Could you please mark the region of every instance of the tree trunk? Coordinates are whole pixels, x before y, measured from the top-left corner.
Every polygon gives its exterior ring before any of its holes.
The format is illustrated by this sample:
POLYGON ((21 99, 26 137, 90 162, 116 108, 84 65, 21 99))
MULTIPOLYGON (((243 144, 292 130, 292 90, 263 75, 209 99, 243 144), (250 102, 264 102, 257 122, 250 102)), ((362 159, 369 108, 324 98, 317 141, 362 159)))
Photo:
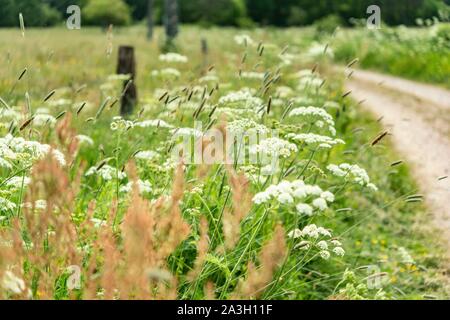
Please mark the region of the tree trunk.
POLYGON ((147 9, 147 37, 150 41, 153 37, 153 23, 154 25, 153 18, 153 0, 148 0, 147 9))
POLYGON ((123 85, 123 90, 121 98, 121 108, 120 112, 123 117, 132 113, 137 101, 137 89, 135 84, 136 70, 136 65, 134 53, 134 48, 130 46, 120 46, 119 48, 118 57, 117 74, 126 74, 130 75, 129 80, 125 81, 123 85))
POLYGON ((178 5, 177 0, 165 0, 165 27, 167 39, 170 42, 177 36, 178 32, 178 5))

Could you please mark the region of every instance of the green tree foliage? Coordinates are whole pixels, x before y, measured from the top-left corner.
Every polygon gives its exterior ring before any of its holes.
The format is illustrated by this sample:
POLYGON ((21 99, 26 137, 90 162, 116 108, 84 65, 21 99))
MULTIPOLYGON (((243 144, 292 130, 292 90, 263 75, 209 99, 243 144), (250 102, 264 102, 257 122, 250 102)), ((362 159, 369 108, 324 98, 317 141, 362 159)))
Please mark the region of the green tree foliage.
POLYGON ((147 12, 147 6, 148 0, 126 0, 126 2, 129 6, 131 9, 132 17, 134 21, 140 21, 146 18, 147 12))
MULTIPOLYGON (((262 25, 291 26, 308 25, 329 16, 340 17, 344 24, 350 24, 350 18, 363 19, 368 17, 366 10, 369 5, 378 5, 381 9, 381 16, 384 22, 391 25, 405 24, 410 25, 415 24, 417 18, 429 19, 435 16, 445 19, 450 17, 450 0, 304 0, 178 0, 181 23, 200 23, 206 25, 221 25, 246 26, 250 20, 262 25)), ((113 21, 117 24, 145 20, 147 12, 147 0, 0 0, 0 26, 16 26, 18 13, 22 12, 29 26, 42 26, 51 25, 59 21, 66 16, 67 6, 74 4, 82 7, 83 22, 87 14, 88 21, 93 24, 102 24, 106 21, 113 21), (93 11, 95 11, 95 20, 90 20, 93 11)), ((161 23, 164 12, 164 0, 154 0, 154 23, 161 23)))
POLYGON ((19 13, 23 14, 25 22, 27 26, 49 26, 58 23, 61 19, 61 17, 57 10, 53 8, 48 4, 39 0, 0 0, 0 26, 18 26, 18 19, 19 13))
POLYGON ((367 18, 366 10, 369 5, 377 5, 381 7, 382 18, 386 23, 394 25, 401 24, 405 24, 410 25, 415 23, 417 17, 428 18, 438 15, 438 10, 445 6, 444 0, 347 0, 343 1, 327 0, 245 0, 250 18, 259 23, 283 26, 292 25, 303 25, 310 24, 329 15, 339 15, 344 21, 348 23, 350 18, 367 18))
POLYGON ((82 11, 83 17, 85 23, 91 25, 96 25, 105 27, 111 24, 118 26, 127 25, 131 22, 131 16, 130 9, 126 3, 121 0, 89 0, 89 1, 82 11))
POLYGON ((192 23, 199 22, 203 24, 226 25, 233 25, 238 26, 246 23, 246 6, 244 0, 213 0, 215 1, 207 0, 179 0, 180 12, 180 18, 183 23, 192 23))

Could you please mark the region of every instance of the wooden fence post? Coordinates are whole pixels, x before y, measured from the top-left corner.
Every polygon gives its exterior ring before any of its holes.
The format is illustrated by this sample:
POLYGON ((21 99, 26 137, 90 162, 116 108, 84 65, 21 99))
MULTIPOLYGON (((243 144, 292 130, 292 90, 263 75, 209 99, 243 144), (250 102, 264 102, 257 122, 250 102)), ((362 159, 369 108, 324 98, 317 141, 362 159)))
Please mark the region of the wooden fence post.
POLYGON ((134 52, 134 48, 130 46, 120 46, 119 49, 118 55, 117 74, 126 74, 130 75, 129 80, 125 81, 123 85, 123 90, 121 98, 121 107, 120 112, 123 117, 131 113, 132 113, 137 101, 137 89, 135 84, 136 70, 136 65, 134 52))
POLYGON ((202 38, 201 41, 201 49, 203 61, 203 68, 207 67, 208 61, 208 44, 206 38, 202 38))

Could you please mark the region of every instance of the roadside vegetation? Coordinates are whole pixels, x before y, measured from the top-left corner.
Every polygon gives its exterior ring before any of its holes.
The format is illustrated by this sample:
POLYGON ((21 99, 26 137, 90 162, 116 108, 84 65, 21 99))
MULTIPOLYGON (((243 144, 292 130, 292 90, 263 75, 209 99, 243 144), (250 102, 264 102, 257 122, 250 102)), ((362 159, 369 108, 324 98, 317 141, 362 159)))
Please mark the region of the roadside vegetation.
POLYGON ((329 72, 333 55, 345 61, 362 56, 360 52, 346 52, 335 43, 326 46, 312 29, 256 30, 245 32, 224 28, 200 29, 186 26, 176 43, 177 52, 161 53, 162 30, 157 28, 154 42, 145 41, 145 28, 137 26, 105 32, 87 28, 72 32, 68 42, 66 29, 29 30, 0 30, 0 62, 3 69, 0 78, 0 161, 0 297, 8 299, 232 299, 428 299, 448 297, 443 250, 431 228, 406 164, 397 157, 377 121, 367 114, 342 90, 342 76, 329 72), (230 133, 257 133, 258 143, 243 148, 247 159, 256 154, 257 162, 204 164, 191 163, 187 152, 180 158, 173 154, 180 134, 200 143, 202 151, 214 142, 203 134, 209 128, 230 137, 230 133), (139 103, 131 115, 119 117, 119 100, 128 75, 115 75, 118 44, 130 44, 136 48, 139 103), (201 38, 208 42, 208 51, 201 53, 201 38), (261 159, 280 159, 276 166, 261 159), (197 128, 194 121, 202 121, 203 128, 197 128))

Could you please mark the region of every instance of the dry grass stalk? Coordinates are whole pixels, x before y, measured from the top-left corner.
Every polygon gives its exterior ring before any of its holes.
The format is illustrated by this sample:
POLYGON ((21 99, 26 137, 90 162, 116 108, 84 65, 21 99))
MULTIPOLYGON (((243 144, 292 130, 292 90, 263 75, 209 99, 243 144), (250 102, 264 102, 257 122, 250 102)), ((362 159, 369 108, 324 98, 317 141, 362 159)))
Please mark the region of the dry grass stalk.
POLYGON ((193 268, 188 275, 188 278, 192 281, 198 277, 201 274, 202 268, 209 250, 208 223, 205 217, 202 217, 200 224, 200 236, 199 240, 197 244, 197 257, 194 263, 194 267, 193 268))
POLYGON ((285 259, 287 251, 286 249, 285 234, 283 227, 281 225, 277 225, 272 238, 262 249, 259 256, 260 266, 258 269, 251 261, 248 265, 248 274, 247 279, 239 283, 232 297, 234 299, 258 299, 264 291, 268 284, 272 281, 273 275, 279 265, 285 259))
MULTIPOLYGON (((101 255, 103 259, 100 267, 101 271, 96 280, 96 285, 91 285, 88 293, 89 297, 95 297, 99 288, 102 288, 102 295, 104 299, 175 299, 177 295, 177 281, 167 269, 167 259, 183 240, 187 238, 190 232, 189 225, 183 220, 179 206, 183 195, 184 185, 183 165, 180 165, 177 170, 170 200, 161 198, 152 203, 140 196, 137 183, 133 184, 132 196, 121 226, 122 241, 118 241, 111 231, 111 225, 98 236, 97 246, 103 248, 92 256, 101 255)), ((130 175, 136 183, 137 175, 135 165, 130 165, 130 175)), ((96 278, 94 272, 96 267, 95 262, 91 267, 93 278, 96 278)))
POLYGON ((225 245, 227 249, 234 248, 240 237, 240 224, 245 217, 249 212, 252 205, 252 196, 248 189, 248 181, 244 174, 237 174, 230 168, 228 168, 229 180, 231 186, 232 194, 233 211, 225 210, 223 218, 223 228, 225 240, 225 245))

